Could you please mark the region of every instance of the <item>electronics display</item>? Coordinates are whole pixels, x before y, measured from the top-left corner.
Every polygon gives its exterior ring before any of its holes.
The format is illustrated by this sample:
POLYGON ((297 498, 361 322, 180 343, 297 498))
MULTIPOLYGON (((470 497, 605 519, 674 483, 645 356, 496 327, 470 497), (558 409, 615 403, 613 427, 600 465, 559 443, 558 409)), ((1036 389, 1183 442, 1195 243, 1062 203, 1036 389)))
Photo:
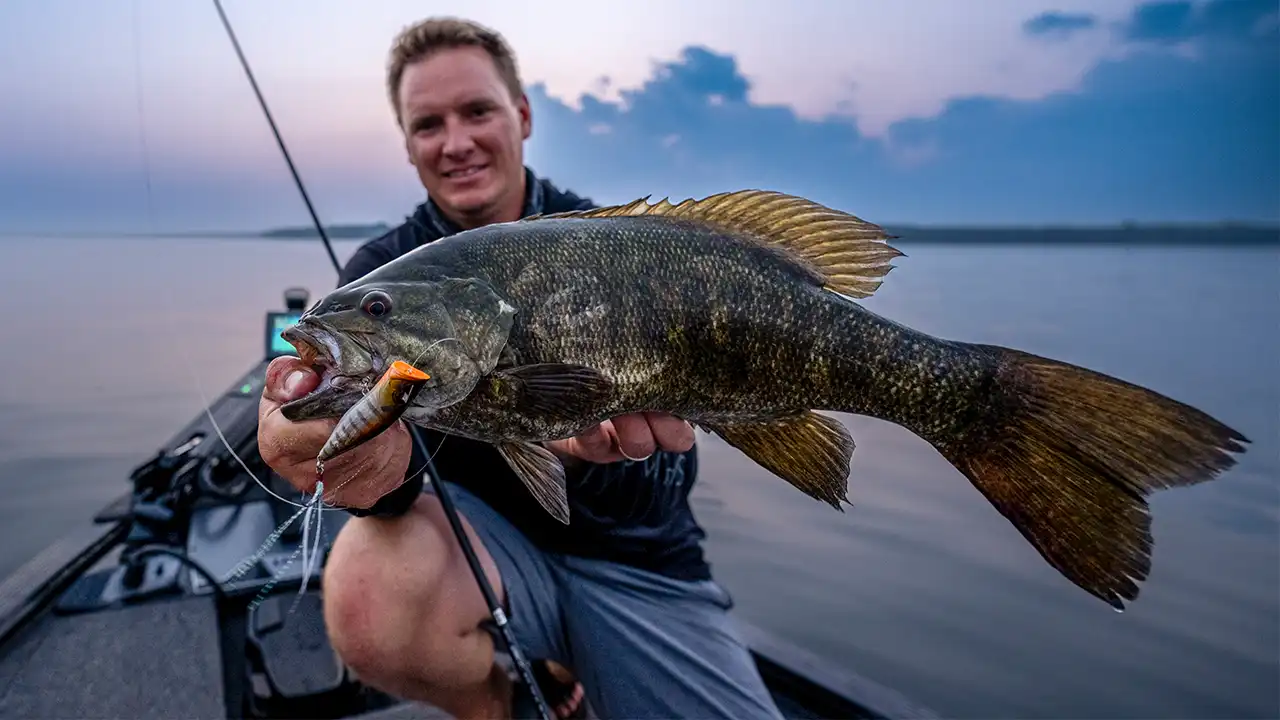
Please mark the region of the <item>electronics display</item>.
POLYGON ((285 355, 297 355, 296 349, 282 338, 281 334, 284 330, 298 322, 301 317, 302 311, 275 311, 266 313, 265 355, 269 359, 285 355))

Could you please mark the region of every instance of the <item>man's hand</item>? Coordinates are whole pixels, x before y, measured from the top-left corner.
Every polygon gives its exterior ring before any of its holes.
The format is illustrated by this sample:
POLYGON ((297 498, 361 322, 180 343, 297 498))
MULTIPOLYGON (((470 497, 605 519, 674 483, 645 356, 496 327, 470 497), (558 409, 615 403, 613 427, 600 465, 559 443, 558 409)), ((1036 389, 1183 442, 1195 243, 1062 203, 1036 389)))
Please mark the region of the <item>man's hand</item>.
POLYGON ((547 447, 563 459, 573 459, 600 464, 620 461, 624 459, 641 460, 648 458, 656 450, 684 452, 693 447, 695 440, 694 429, 685 421, 667 413, 637 413, 617 417, 606 421, 574 437, 545 443, 547 447))
MULTIPOLYGON (((287 356, 275 359, 268 367, 259 410, 258 442, 260 455, 271 468, 302 493, 313 493, 316 482, 316 457, 336 425, 337 419, 322 419, 295 423, 288 420, 279 411, 280 405, 307 394, 319 384, 320 377, 296 357, 287 356)), ((379 498, 403 483, 411 456, 410 436, 405 426, 399 420, 395 425, 363 444, 325 463, 324 478, 326 502, 346 507, 370 508, 379 498)))

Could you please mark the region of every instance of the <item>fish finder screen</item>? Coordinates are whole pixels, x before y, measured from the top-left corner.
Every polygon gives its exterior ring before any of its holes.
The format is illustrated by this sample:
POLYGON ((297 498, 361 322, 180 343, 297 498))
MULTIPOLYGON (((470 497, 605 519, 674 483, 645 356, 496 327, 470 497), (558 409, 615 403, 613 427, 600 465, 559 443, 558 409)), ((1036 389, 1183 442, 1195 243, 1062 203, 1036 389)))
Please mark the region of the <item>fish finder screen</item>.
POLYGON ((297 353, 296 349, 281 337, 281 332, 298 322, 301 316, 300 312, 274 312, 268 314, 267 333, 267 350, 268 356, 273 357, 284 355, 293 355, 297 353))

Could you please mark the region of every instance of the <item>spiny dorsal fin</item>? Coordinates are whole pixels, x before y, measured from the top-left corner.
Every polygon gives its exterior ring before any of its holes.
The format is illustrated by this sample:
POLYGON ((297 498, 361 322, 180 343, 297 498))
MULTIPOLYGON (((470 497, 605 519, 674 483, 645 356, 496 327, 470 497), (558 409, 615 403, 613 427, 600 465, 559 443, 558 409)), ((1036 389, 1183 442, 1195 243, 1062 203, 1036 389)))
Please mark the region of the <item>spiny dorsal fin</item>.
POLYGON ((661 216, 695 221, 789 251, 823 279, 825 288, 851 297, 864 298, 873 294, 893 267, 890 261, 905 254, 886 243, 894 237, 878 226, 851 215, 800 197, 764 190, 742 190, 713 195, 700 200, 688 199, 674 205, 666 198, 651 204, 648 195, 626 204, 591 209, 530 216, 525 221, 554 218, 598 218, 632 216, 661 216))

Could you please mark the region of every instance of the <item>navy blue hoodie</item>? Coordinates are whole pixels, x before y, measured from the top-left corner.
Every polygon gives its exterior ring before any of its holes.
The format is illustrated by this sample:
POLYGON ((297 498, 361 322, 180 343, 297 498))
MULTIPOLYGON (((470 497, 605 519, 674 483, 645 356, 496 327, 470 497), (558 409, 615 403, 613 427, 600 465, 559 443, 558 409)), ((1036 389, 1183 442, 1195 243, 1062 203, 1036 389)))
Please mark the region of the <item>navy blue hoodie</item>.
MULTIPOLYGON (((658 451, 644 461, 589 465, 567 477, 571 523, 566 526, 545 512, 491 444, 418 428, 440 479, 464 487, 495 509, 545 551, 611 560, 681 579, 704 579, 711 576, 700 545, 705 534, 694 518, 687 498, 697 475, 697 447, 683 454, 658 451)), ((419 246, 461 231, 429 198, 403 224, 364 244, 347 262, 338 285, 345 285, 419 246)), ((558 189, 526 168, 526 195, 521 217, 595 207, 590 200, 558 189)), ((405 512, 423 488, 423 475, 416 473, 401 487, 385 496, 369 511, 351 510, 355 515, 395 515, 405 512)), ((409 472, 425 466, 425 460, 415 442, 409 472)))

